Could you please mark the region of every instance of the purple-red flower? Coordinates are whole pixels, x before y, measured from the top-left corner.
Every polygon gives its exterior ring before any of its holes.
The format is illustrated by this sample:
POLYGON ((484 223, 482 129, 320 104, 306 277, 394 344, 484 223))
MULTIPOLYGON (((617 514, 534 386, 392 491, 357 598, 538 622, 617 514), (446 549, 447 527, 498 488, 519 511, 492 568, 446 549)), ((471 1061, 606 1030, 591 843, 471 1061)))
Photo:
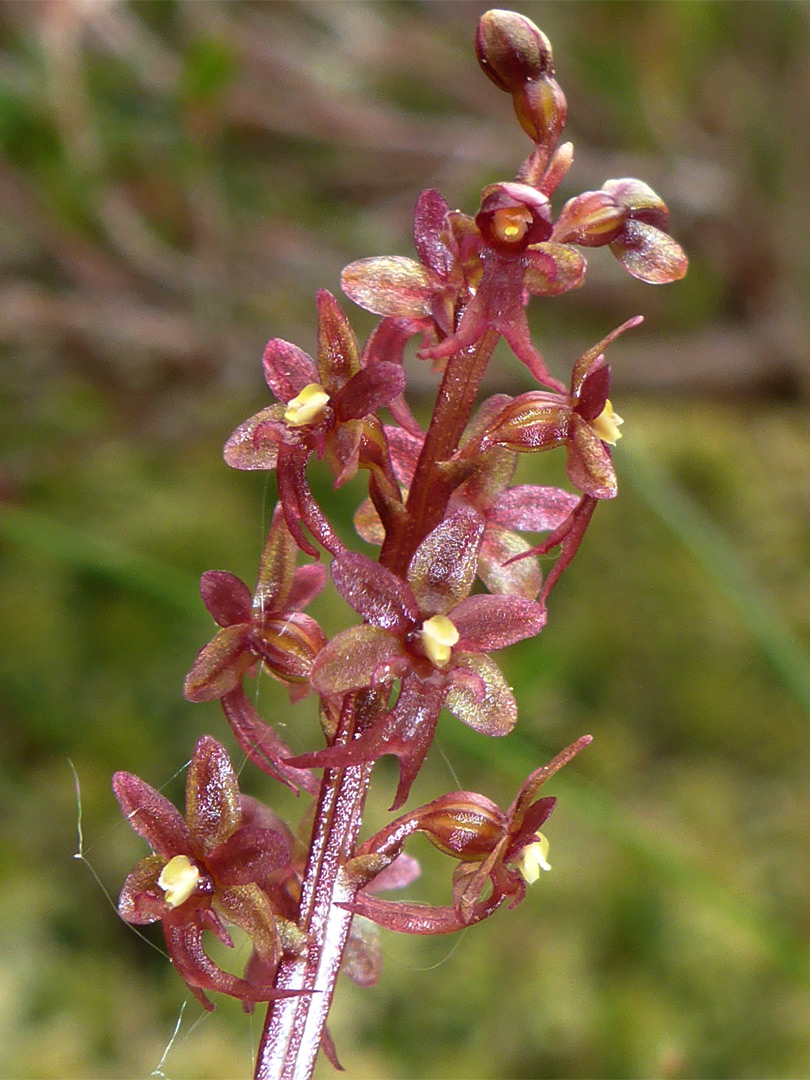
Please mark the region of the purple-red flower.
POLYGON ((375 759, 388 752, 400 758, 400 780, 393 807, 403 803, 431 743, 438 715, 443 705, 465 723, 483 734, 501 736, 510 732, 517 718, 516 701, 498 666, 485 654, 540 632, 545 623, 545 608, 524 596, 469 595, 474 582, 484 528, 482 518, 469 508, 457 509, 426 537, 414 554, 404 580, 360 553, 347 552, 332 562, 334 584, 347 602, 366 620, 364 624, 339 633, 319 654, 311 673, 312 686, 326 698, 402 680, 396 704, 382 721, 344 746, 337 746, 293 759, 296 767, 342 766, 375 759))
POLYGON ((343 547, 313 498, 306 480, 305 466, 310 456, 325 457, 339 485, 352 478, 360 465, 379 467, 377 410, 401 395, 405 382, 401 365, 380 359, 362 366, 356 337, 333 295, 324 289, 317 294, 318 318, 318 349, 317 362, 296 345, 273 338, 264 350, 263 365, 266 382, 280 403, 264 408, 237 428, 225 445, 224 456, 230 466, 245 470, 276 469, 285 518, 298 545, 309 554, 317 554, 301 529, 302 522, 333 555, 343 547))
POLYGON ((453 903, 451 907, 387 901, 362 891, 350 908, 384 927, 406 933, 431 934, 454 932, 488 917, 506 900, 513 908, 525 897, 526 885, 535 882, 541 869, 548 870, 548 844, 540 829, 554 808, 556 798, 534 798, 545 781, 592 741, 586 734, 559 754, 552 762, 531 773, 506 812, 481 794, 464 791, 451 792, 394 820, 359 848, 354 865, 360 873, 372 859, 399 857, 407 837, 419 832, 427 836, 438 849, 460 861, 453 878, 453 903))
POLYGON ((580 491, 597 499, 613 498, 617 491, 617 480, 608 444, 615 444, 621 436, 619 426, 623 421, 614 411, 608 396, 610 384, 610 369, 605 363, 604 350, 619 334, 641 322, 640 316, 627 321, 582 355, 574 366, 570 392, 565 396, 542 391, 531 391, 511 399, 486 427, 463 447, 458 456, 473 458, 493 446, 501 446, 517 452, 538 452, 564 445, 567 454, 566 471, 570 480, 580 491))
POLYGON ((295 924, 276 912, 264 888, 290 872, 289 840, 280 829, 265 826, 271 812, 239 792, 236 777, 224 747, 206 735, 196 745, 187 774, 185 817, 160 793, 135 775, 120 771, 113 778, 113 790, 129 823, 150 845, 154 853, 140 860, 126 879, 117 905, 121 917, 137 925, 161 920, 169 957, 192 992, 206 1009, 214 1008, 204 991, 216 991, 240 998, 248 1012, 255 1003, 288 995, 269 984, 255 985, 221 969, 204 953, 202 932, 209 929, 224 945, 234 946, 224 922, 238 926, 248 934, 257 955, 268 970, 274 971, 283 950, 300 951, 306 943, 295 924))
POLYGON ((184 693, 189 701, 202 701, 220 698, 241 685, 244 675, 259 661, 268 672, 287 686, 292 701, 297 700, 309 691, 309 675, 316 656, 327 640, 316 621, 301 611, 323 588, 327 571, 318 563, 296 567, 297 547, 286 525, 281 508, 277 506, 261 559, 257 584, 253 594, 238 577, 226 571, 208 571, 202 575, 200 592, 205 606, 221 628, 209 644, 201 650, 185 680, 184 693))

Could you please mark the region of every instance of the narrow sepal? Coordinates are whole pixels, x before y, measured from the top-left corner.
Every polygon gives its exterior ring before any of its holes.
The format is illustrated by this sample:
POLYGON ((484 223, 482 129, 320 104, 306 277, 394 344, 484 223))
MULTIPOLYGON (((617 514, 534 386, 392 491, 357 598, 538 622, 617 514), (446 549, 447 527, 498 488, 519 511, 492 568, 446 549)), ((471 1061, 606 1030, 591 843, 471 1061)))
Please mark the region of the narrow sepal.
POLYGON ((236 831, 241 821, 241 809, 236 776, 225 748, 209 736, 203 736, 196 744, 188 770, 186 782, 186 816, 190 832, 201 845, 205 853, 210 852, 223 843, 236 831))
POLYGON ((187 823, 174 805, 159 792, 137 776, 126 772, 117 772, 112 779, 113 790, 123 813, 129 823, 150 845, 156 853, 167 859, 179 853, 192 854, 191 837, 187 823))

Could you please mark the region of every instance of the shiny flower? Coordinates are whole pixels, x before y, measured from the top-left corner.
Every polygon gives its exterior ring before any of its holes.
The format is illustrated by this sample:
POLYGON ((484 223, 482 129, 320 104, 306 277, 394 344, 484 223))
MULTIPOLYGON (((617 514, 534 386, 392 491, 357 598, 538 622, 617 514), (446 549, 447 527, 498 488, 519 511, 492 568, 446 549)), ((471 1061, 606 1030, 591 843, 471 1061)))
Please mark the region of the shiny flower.
POLYGON ((336 587, 347 602, 366 620, 364 624, 339 633, 319 654, 310 676, 313 687, 325 698, 401 680, 400 693, 392 710, 378 723, 346 745, 332 747, 291 760, 296 767, 341 766, 375 760, 387 752, 400 758, 400 780, 393 807, 402 805, 430 745, 442 705, 480 733, 496 736, 506 735, 516 723, 518 706, 498 666, 485 654, 540 632, 545 623, 545 609, 523 596, 469 595, 475 579, 484 523, 476 512, 466 508, 457 510, 428 535, 415 551, 404 580, 360 553, 348 552, 333 561, 332 572, 336 587))
POLYGON ((270 983, 255 985, 221 969, 204 953, 202 932, 209 929, 224 945, 234 945, 223 923, 228 922, 247 932, 258 955, 267 968, 274 971, 283 950, 301 951, 305 940, 293 922, 276 913, 263 886, 287 871, 290 859, 288 840, 282 832, 264 826, 264 808, 239 792, 236 777, 224 747, 206 735, 196 745, 187 774, 185 819, 163 795, 132 773, 120 772, 113 777, 113 790, 129 823, 150 845, 154 853, 139 861, 126 879, 117 906, 124 920, 137 925, 161 920, 169 956, 191 991, 206 1009, 214 1008, 204 991, 218 991, 241 999, 248 1012, 256 1002, 290 995, 273 989, 270 983))

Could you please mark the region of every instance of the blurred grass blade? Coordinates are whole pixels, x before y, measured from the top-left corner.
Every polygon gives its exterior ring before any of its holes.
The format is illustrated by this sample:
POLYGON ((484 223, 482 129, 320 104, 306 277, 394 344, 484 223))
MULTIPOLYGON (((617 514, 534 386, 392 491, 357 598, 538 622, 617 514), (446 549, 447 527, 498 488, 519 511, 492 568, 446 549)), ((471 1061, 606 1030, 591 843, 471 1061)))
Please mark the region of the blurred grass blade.
POLYGON ((802 707, 810 721, 810 655, 764 593, 756 587, 752 575, 743 565, 737 552, 706 514, 651 456, 637 450, 622 447, 621 477, 629 482, 638 496, 694 557, 714 585, 735 607, 741 620, 784 685, 802 707))
POLYGON ((103 576, 115 584, 141 594, 176 611, 199 616, 202 611, 198 583, 193 577, 143 553, 133 551, 109 538, 54 518, 40 512, 7 504, 0 504, 0 539, 28 550, 34 550, 74 569, 103 576))

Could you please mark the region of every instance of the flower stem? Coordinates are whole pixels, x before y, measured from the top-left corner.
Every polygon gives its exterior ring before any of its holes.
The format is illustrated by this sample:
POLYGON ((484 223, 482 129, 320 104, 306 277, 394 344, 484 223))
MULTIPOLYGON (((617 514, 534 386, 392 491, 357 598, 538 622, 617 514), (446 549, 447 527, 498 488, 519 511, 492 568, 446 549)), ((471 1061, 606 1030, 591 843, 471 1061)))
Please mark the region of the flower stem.
POLYGON ((387 535, 381 551, 380 562, 403 577, 414 551, 425 537, 442 519, 449 499, 456 485, 443 476, 439 466, 448 460, 456 449, 467 424, 490 357, 500 336, 497 331, 488 328, 473 346, 453 354, 448 361, 408 497, 402 527, 387 535))
MULTIPOLYGON (((307 865, 302 886, 299 924, 309 938, 309 947, 303 956, 287 956, 281 961, 276 978, 276 988, 313 991, 296 997, 282 999, 270 1004, 256 1063, 255 1080, 308 1080, 314 1068, 353 916, 336 903, 352 901, 358 888, 343 872, 343 866, 355 849, 372 766, 366 764, 345 769, 326 769, 321 787, 307 865)), ((345 699, 335 744, 348 742, 354 734, 358 710, 355 694, 345 699)))

